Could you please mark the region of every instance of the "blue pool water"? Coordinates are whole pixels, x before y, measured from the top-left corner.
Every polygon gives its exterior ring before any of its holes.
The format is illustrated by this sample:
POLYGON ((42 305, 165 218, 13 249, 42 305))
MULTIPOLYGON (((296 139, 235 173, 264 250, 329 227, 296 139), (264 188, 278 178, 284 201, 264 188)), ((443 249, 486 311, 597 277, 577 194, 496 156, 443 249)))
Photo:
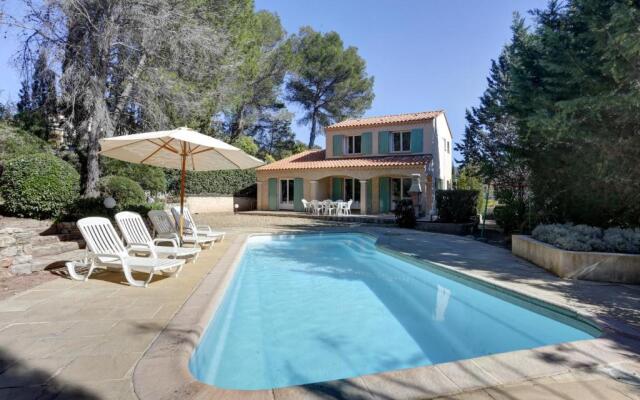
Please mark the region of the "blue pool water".
POLYGON ((206 383, 229 389, 265 389, 345 378, 385 371, 421 366, 558 343, 593 338, 597 333, 593 328, 550 311, 503 295, 491 294, 476 283, 462 281, 446 274, 436 267, 420 267, 377 250, 371 237, 353 234, 327 234, 288 236, 257 236, 251 238, 223 301, 191 359, 190 368, 196 378, 206 383))

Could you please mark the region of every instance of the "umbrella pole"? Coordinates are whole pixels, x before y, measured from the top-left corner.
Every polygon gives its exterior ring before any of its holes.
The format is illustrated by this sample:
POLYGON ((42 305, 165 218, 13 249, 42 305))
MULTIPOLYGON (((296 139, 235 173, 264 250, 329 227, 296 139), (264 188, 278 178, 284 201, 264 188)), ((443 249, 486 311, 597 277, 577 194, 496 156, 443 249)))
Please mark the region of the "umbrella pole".
POLYGON ((180 195, 180 222, 179 226, 180 240, 182 240, 184 223, 184 205, 185 191, 186 169, 186 145, 187 144, 183 143, 181 174, 180 195))

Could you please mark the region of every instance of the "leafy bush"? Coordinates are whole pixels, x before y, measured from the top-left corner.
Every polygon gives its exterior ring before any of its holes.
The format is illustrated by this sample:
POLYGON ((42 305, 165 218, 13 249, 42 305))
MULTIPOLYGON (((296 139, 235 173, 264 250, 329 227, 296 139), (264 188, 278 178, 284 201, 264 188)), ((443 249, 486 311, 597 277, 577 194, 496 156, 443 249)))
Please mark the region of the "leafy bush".
POLYGON ((584 225, 562 224, 544 224, 538 226, 533 230, 532 235, 535 239, 555 246, 562 249, 576 251, 589 251, 610 252, 631 253, 635 254, 640 253, 640 229, 624 229, 615 227, 604 230, 600 228, 584 225))
POLYGON ((137 204, 132 204, 124 205, 119 203, 112 209, 108 209, 103 205, 104 197, 98 197, 96 198, 79 198, 72 204, 68 207, 64 214, 59 217, 59 221, 76 221, 82 218, 96 216, 109 218, 113 220, 116 213, 123 211, 130 211, 137 212, 145 218, 150 210, 160 210, 164 209, 164 203, 160 202, 137 204))
POLYGON ((0 160, 7 160, 21 156, 31 155, 37 153, 48 153, 53 154, 53 150, 47 142, 32 134, 16 127, 10 125, 4 122, 0 122, 0 160))
POLYGON ((122 206, 144 204, 146 201, 146 197, 143 189, 138 183, 126 177, 118 176, 108 176, 101 179, 100 184, 100 193, 106 197, 111 195, 116 201, 117 205, 122 206))
POLYGON ((42 153, 15 158, 6 162, 0 181, 0 195, 4 201, 3 209, 6 214, 22 217, 29 217, 43 219, 59 216, 78 196, 80 188, 80 176, 72 166, 51 154, 42 153))
POLYGON ((439 219, 443 222, 465 223, 473 221, 476 215, 476 209, 479 192, 476 190, 436 190, 436 203, 439 219))
POLYGON ((154 194, 167 192, 167 180, 163 169, 156 167, 140 164, 130 163, 113 159, 105 158, 102 160, 103 166, 103 174, 106 176, 114 175, 127 177, 138 183, 143 189, 154 194))
POLYGON ((412 201, 407 199, 405 199, 398 202, 395 209, 395 216, 396 222, 400 227, 407 228, 414 228, 416 225, 416 216, 412 201))
MULTIPOLYGON (((193 195, 202 194, 232 195, 256 183, 256 176, 254 168, 245 170, 207 171, 196 172, 188 170, 186 180, 186 192, 193 195)), ((180 171, 172 170, 169 174, 169 186, 171 191, 175 193, 179 193, 180 183, 180 171)))

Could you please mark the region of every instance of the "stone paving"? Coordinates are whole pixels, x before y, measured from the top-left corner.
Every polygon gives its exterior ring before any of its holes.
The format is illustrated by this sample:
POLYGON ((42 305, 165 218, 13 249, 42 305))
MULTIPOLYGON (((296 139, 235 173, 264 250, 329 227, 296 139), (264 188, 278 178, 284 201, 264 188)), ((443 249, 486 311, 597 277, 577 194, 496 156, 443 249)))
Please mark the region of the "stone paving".
MULTIPOLYGON (((508 251, 464 238, 382 227, 332 223, 292 218, 231 215, 198 217, 198 223, 223 227, 230 232, 229 238, 202 254, 197 263, 187 264, 179 278, 155 278, 148 289, 133 288, 124 284, 121 273, 105 272, 95 274, 87 283, 58 278, 0 302, 0 399, 135 399, 132 376, 135 365, 204 277, 222 257, 238 233, 321 230, 330 229, 370 232, 379 236, 381 244, 409 254, 443 264, 529 294, 590 312, 603 318, 623 319, 631 326, 629 334, 633 334, 640 323, 640 287, 624 285, 561 280, 511 255, 508 251)), ((489 376, 476 390, 443 398, 461 399, 640 399, 638 351, 640 345, 630 335, 627 340, 606 344, 607 349, 596 348, 584 357, 595 358, 603 351, 619 354, 618 361, 603 369, 587 362, 561 374, 541 376, 512 385, 503 385, 489 376)), ((348 397, 349 391, 328 391, 324 394, 297 392, 311 398, 348 397)), ((398 385, 397 391, 410 390, 411 384, 398 385)), ((392 393, 377 398, 396 398, 392 393)), ((427 398, 431 396, 417 394, 414 398, 427 398)), ((523 370, 534 368, 523 364, 523 370)))

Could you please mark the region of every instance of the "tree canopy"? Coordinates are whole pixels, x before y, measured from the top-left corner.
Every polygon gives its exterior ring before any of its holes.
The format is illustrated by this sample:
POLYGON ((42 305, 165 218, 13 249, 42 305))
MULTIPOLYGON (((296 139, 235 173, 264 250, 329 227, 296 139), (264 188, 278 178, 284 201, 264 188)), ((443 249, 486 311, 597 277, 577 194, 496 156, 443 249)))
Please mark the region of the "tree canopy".
POLYGON ((306 111, 300 122, 311 126, 310 131, 309 148, 314 146, 316 136, 323 127, 346 118, 360 116, 370 107, 374 97, 373 90, 374 78, 367 75, 365 61, 359 56, 355 47, 345 47, 339 35, 334 32, 323 34, 315 31, 309 27, 303 27, 293 39, 293 49, 296 59, 295 67, 291 78, 286 85, 286 99, 299 105, 306 111))
MULTIPOLYGON (((636 165, 640 155, 640 33, 640 4, 630 0, 571 0, 563 2, 551 0, 545 9, 533 11, 534 25, 528 29, 518 16, 513 25, 513 37, 497 61, 493 62, 487 90, 481 99, 479 106, 468 113, 465 139, 458 147, 463 156, 463 163, 479 163, 481 174, 496 183, 511 176, 511 172, 522 172, 520 178, 532 197, 531 208, 537 221, 566 221, 603 226, 640 226, 640 168, 636 165)), ((504 197, 515 194, 512 187, 504 197)))

